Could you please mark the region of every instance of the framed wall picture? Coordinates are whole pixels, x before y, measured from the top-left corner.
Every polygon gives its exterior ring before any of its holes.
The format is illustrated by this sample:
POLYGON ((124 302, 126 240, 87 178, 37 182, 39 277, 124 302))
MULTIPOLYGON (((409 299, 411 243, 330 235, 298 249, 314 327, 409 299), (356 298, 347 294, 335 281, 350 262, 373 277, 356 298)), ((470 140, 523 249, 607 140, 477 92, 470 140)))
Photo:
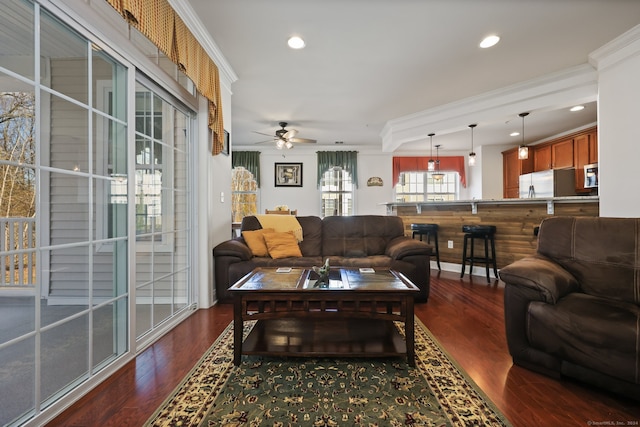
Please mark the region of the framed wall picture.
POLYGON ((222 149, 221 153, 228 156, 230 152, 230 136, 229 132, 225 130, 224 133, 223 149, 222 149))
POLYGON ((302 163, 275 163, 275 170, 274 174, 275 178, 275 187, 303 187, 302 176, 302 163))

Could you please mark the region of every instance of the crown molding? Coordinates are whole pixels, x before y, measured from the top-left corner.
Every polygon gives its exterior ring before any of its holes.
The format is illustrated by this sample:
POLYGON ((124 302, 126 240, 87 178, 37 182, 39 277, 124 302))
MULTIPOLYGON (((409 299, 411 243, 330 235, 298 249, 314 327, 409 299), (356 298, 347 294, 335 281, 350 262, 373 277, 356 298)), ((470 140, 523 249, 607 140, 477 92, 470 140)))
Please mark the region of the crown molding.
POLYGON ((189 3, 184 0, 167 0, 171 6, 181 18, 198 41, 216 64, 220 72, 221 82, 231 94, 231 84, 239 80, 237 75, 223 54, 202 22, 189 3))
POLYGON ((591 64, 584 64, 503 88, 391 120, 386 123, 380 135, 382 139, 382 151, 393 152, 406 143, 426 140, 426 134, 437 131, 440 135, 458 131, 468 127, 468 123, 481 121, 495 122, 501 120, 507 120, 519 112, 528 111, 545 110, 555 106, 597 100, 597 72, 591 64))
POLYGON ((605 45, 589 54, 589 63, 593 65, 599 72, 629 58, 640 54, 640 25, 638 25, 605 45))

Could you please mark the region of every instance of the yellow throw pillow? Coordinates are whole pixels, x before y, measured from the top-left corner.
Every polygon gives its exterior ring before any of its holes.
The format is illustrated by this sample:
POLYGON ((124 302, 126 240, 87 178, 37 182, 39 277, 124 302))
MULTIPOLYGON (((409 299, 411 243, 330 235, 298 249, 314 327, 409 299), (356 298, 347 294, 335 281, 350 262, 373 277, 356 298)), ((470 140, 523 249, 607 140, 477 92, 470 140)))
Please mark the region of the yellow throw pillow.
POLYGON ((242 231, 242 236, 249 247, 253 255, 257 257, 267 257, 270 255, 263 236, 265 232, 266 233, 270 233, 274 232, 274 228, 265 228, 267 229, 262 229, 250 231, 242 231))
POLYGON ((292 257, 303 257, 299 247, 297 239, 292 231, 287 232, 270 232, 263 235, 270 256, 274 259, 292 257))

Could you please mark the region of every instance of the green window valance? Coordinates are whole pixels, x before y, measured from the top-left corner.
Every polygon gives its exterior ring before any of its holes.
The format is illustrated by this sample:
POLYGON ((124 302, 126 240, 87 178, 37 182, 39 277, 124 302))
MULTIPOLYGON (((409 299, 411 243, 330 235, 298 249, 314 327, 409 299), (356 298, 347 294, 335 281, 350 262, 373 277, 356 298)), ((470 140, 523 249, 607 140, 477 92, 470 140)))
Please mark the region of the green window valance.
POLYGON ((358 188, 357 177, 357 151, 317 151, 317 186, 320 188, 322 177, 324 173, 334 167, 339 167, 347 171, 351 174, 352 183, 358 188))
POLYGON ((239 166, 244 167, 254 175, 258 189, 260 186, 260 151, 232 151, 232 168, 239 167, 239 166))

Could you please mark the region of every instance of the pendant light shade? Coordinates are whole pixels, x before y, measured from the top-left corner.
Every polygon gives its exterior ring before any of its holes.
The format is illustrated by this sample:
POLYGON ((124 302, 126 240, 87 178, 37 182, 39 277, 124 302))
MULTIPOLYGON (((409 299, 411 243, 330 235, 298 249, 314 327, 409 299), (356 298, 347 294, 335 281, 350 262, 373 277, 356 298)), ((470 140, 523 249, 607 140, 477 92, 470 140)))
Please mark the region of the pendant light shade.
POLYGON ((436 147, 437 153, 436 160, 435 164, 436 172, 432 173, 432 178, 436 181, 442 181, 444 177, 444 173, 440 172, 439 151, 440 146, 439 143, 436 147))
POLYGON ((524 140, 524 121, 525 117, 530 114, 527 112, 523 113, 518 114, 522 119, 522 133, 521 131, 522 139, 522 144, 519 146, 518 151, 518 159, 522 160, 527 159, 528 159, 529 155, 528 154, 529 150, 527 146, 525 145, 524 140))
POLYGON ((471 150, 469 154, 468 163, 469 166, 474 166, 476 161, 476 153, 474 152, 473 145, 473 134, 474 128, 478 125, 476 124, 470 124, 469 126, 471 129, 471 150))
POLYGON ((432 139, 435 134, 434 133, 430 133, 428 136, 430 137, 430 158, 428 162, 428 171, 434 171, 435 169, 435 162, 433 159, 433 148, 432 139))

